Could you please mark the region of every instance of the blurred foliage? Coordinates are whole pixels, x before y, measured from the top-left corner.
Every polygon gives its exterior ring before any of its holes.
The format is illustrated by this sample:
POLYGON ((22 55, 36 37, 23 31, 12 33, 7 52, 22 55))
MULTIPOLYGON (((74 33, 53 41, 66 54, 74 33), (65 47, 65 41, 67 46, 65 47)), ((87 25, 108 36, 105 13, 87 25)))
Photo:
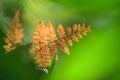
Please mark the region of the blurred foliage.
POLYGON ((120 80, 120 50, 119 52, 120 44, 120 38, 119 34, 120 28, 120 10, 119 6, 120 2, 119 0, 91 0, 93 1, 87 0, 54 0, 4 0, 0 0, 0 37, 1 35, 0 42, 0 80, 120 80), (77 23, 83 23, 87 25, 90 24, 93 28, 93 32, 89 34, 78 43, 76 43, 70 48, 71 50, 71 55, 67 56, 61 52, 60 52, 59 56, 59 61, 54 64, 53 65, 50 69, 49 74, 46 74, 42 71, 35 68, 35 65, 28 52, 29 47, 27 47, 32 40, 33 31, 34 31, 39 21, 43 21, 47 24, 48 21, 53 22, 51 23, 55 26, 61 23, 65 26, 71 25, 77 23), (6 43, 3 41, 3 37, 7 35, 6 34, 8 27, 9 27, 15 13, 18 8, 20 8, 22 12, 21 13, 22 24, 24 28, 25 32, 25 36, 23 44, 13 51, 8 54, 5 54, 5 50, 1 47, 6 43))

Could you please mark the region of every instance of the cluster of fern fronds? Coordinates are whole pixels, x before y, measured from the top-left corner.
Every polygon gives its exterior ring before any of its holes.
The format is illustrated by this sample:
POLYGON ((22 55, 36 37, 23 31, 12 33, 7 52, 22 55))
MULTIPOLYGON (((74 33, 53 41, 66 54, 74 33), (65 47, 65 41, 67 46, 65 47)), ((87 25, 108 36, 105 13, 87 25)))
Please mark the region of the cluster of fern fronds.
MULTIPOLYGON (((81 24, 75 24, 71 27, 72 26, 68 26, 65 30, 64 27, 60 24, 58 25, 57 30, 55 30, 53 25, 52 25, 49 21, 47 26, 43 23, 45 22, 40 22, 36 28, 35 33, 34 31, 33 37, 32 48, 29 50, 34 56, 35 63, 44 70, 47 70, 51 65, 51 63, 53 59, 58 60, 58 50, 56 49, 60 48, 61 50, 62 51, 68 55, 70 54, 69 46, 71 46, 73 45, 73 41, 78 42, 79 42, 79 39, 82 39, 84 35, 85 37, 87 34, 87 33, 91 31, 91 26, 85 27, 84 24, 80 25, 81 24)), ((3 46, 6 50, 8 52, 9 52, 15 49, 17 44, 23 43, 22 42, 24 36, 24 32, 20 22, 20 12, 18 9, 17 11, 11 25, 8 30, 7 35, 6 39, 5 37, 4 39, 7 44, 3 46)))

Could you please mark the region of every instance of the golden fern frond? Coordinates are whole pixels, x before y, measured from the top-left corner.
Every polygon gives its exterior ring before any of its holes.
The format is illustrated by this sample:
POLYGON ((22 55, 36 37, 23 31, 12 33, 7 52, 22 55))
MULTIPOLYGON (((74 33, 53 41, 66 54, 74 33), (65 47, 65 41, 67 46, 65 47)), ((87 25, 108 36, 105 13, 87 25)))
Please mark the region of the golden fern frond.
POLYGON ((70 26, 69 25, 66 29, 66 36, 67 34, 66 39, 67 43, 68 41, 69 46, 72 46, 73 44, 73 43, 70 36, 71 36, 72 32, 72 30, 70 26))
POLYGON ((58 47, 65 53, 69 55, 70 53, 69 48, 65 39, 59 39, 58 42, 58 47))
POLYGON ((60 23, 57 28, 57 32, 61 39, 62 38, 66 36, 64 29, 64 28, 60 23))
POLYGON ((56 61, 58 60, 58 54, 57 47, 55 43, 51 43, 50 45, 49 43, 50 51, 51 57, 52 55, 54 59, 54 56, 56 61))
POLYGON ((43 22, 40 22, 36 29, 34 33, 33 40, 34 38, 33 43, 33 48, 29 51, 35 54, 34 57, 36 64, 40 65, 38 66, 40 67, 44 69, 45 69, 49 67, 50 67, 52 58, 56 57, 55 58, 57 61, 58 57, 58 54, 56 44, 54 43, 55 39, 56 41, 57 39, 54 28, 50 22, 49 22, 47 26, 45 26, 43 22))
POLYGON ((77 30, 76 34, 80 40, 81 39, 83 38, 83 37, 81 33, 82 29, 81 31, 81 25, 79 23, 77 26, 77 30))
POLYGON ((70 53, 69 48, 67 44, 67 41, 65 39, 66 35, 64 29, 64 27, 60 24, 59 26, 58 24, 57 31, 57 32, 60 37, 61 38, 57 41, 58 45, 58 46, 64 53, 69 54, 70 53))
POLYGON ((58 24, 57 31, 57 32, 60 37, 61 38, 57 40, 58 46, 63 52, 69 55, 70 53, 68 45, 70 46, 74 45, 73 44, 72 40, 76 42, 79 42, 79 39, 82 39, 83 37, 84 36, 86 36, 88 32, 91 32, 91 27, 89 24, 88 28, 85 28, 84 24, 81 26, 80 24, 76 25, 78 24, 74 24, 71 28, 69 25, 66 29, 66 34, 64 28, 61 24, 59 26, 58 24), (82 33, 83 35, 82 37, 82 33))
POLYGON ((72 28, 72 35, 71 36, 73 41, 78 42, 79 42, 79 40, 76 33, 77 33, 77 24, 74 24, 72 28))
POLYGON ((65 53, 69 55, 70 53, 69 46, 72 46, 73 44, 72 40, 76 42, 80 41, 78 40, 81 39, 82 39, 84 35, 88 35, 86 34, 91 31, 91 26, 88 26, 88 28, 85 28, 84 24, 81 26, 80 24, 76 25, 78 24, 74 24, 72 27, 68 26, 65 31, 64 28, 61 24, 59 26, 58 24, 57 31, 55 32, 55 30, 53 26, 50 22, 48 23, 47 27, 45 26, 43 22, 40 22, 36 29, 34 33, 33 40, 33 48, 31 49, 30 50, 31 53, 34 53, 34 58, 37 65, 38 63, 39 68, 40 66, 44 71, 48 70, 46 69, 49 68, 51 64, 51 61, 54 57, 57 61, 58 59, 58 53, 57 46, 65 53), (56 37, 56 33, 57 32, 59 36, 59 38, 56 37))
POLYGON ((22 26, 20 22, 20 10, 17 10, 16 12, 13 20, 10 27, 9 28, 7 33, 7 37, 5 38, 4 39, 4 40, 7 44, 3 46, 7 52, 9 52, 15 49, 17 44, 23 43, 22 42, 22 40, 24 36, 24 32, 22 26))
POLYGON ((51 39, 48 39, 52 42, 56 40, 57 40, 56 34, 53 26, 50 22, 48 22, 48 26, 47 26, 49 33, 49 38, 51 39))
POLYGON ((55 57, 55 60, 58 60, 58 53, 56 45, 54 41, 57 40, 57 39, 54 27, 53 26, 50 22, 48 22, 48 26, 47 26, 49 33, 49 44, 50 42, 49 46, 50 50, 50 53, 52 57, 55 57))

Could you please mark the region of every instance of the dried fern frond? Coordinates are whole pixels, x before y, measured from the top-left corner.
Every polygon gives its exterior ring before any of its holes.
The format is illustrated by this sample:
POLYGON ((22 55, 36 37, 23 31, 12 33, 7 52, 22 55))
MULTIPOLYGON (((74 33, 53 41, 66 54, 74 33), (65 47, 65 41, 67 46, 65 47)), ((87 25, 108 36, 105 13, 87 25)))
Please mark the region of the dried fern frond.
POLYGON ((49 47, 43 47, 44 46, 48 44, 49 36, 48 37, 49 33, 48 35, 48 30, 46 26, 45 26, 43 22, 40 22, 36 29, 36 31, 34 33, 33 40, 34 38, 33 42, 33 46, 34 46, 32 50, 30 51, 32 52, 36 53, 35 54, 34 58, 36 63, 41 67, 41 65, 43 69, 44 68, 49 64, 44 60, 49 60, 50 62, 50 58, 46 58, 46 56, 51 57, 47 54, 49 54, 49 47), (41 48, 42 46, 43 48, 41 48))
POLYGON ((55 57, 57 61, 58 55, 57 48, 54 42, 54 41, 58 40, 57 39, 54 28, 50 22, 49 22, 47 26, 45 26, 43 22, 40 22, 36 29, 34 33, 33 40, 34 38, 33 43, 33 48, 29 51, 33 53, 34 53, 34 59, 37 65, 38 63, 39 67, 40 67, 44 69, 48 68, 49 67, 50 67, 52 59, 55 57))
POLYGON ((81 39, 83 38, 83 37, 81 33, 82 29, 81 31, 81 25, 79 23, 77 26, 77 30, 76 34, 80 40, 81 39))
POLYGON ((87 34, 87 33, 92 31, 91 28, 90 24, 86 29, 84 23, 81 27, 81 32, 85 37, 87 34))
POLYGON ((58 25, 56 33, 57 32, 59 36, 59 38, 56 37, 55 29, 54 29, 53 25, 49 22, 46 28, 46 26, 45 26, 43 22, 40 22, 36 29, 34 33, 33 40, 34 38, 33 43, 33 48, 31 49, 30 50, 31 53, 34 53, 34 58, 37 65, 38 63, 38 66, 42 68, 46 71, 48 67, 49 68, 50 67, 52 59, 55 58, 57 61, 58 59, 58 53, 57 46, 65 53, 69 55, 70 53, 69 46, 72 46, 73 45, 73 41, 78 42, 80 41, 78 40, 83 38, 83 36, 87 35, 87 33, 91 31, 91 26, 90 26, 87 28, 86 29, 83 23, 82 27, 80 24, 74 24, 72 27, 68 26, 65 31, 64 27, 60 24, 61 25, 58 25))
POLYGON ((16 12, 13 20, 10 27, 9 28, 7 33, 7 37, 5 38, 4 39, 4 40, 7 44, 3 46, 7 52, 9 52, 15 49, 17 44, 23 43, 22 42, 24 36, 24 32, 22 26, 20 22, 20 10, 17 10, 16 12))
POLYGON ((50 22, 48 22, 48 26, 47 26, 49 33, 49 40, 52 42, 56 40, 57 40, 56 34, 53 26, 50 22))
POLYGON ((59 39, 58 42, 58 47, 65 53, 69 55, 70 53, 69 48, 65 39, 59 39))
POLYGON ((73 41, 78 42, 79 42, 79 41, 78 37, 76 33, 77 33, 77 27, 78 29, 77 24, 74 24, 72 28, 72 35, 71 36, 73 41))
POLYGON ((72 40, 76 42, 78 42, 80 41, 78 40, 83 38, 83 36, 87 35, 87 33, 91 31, 91 26, 88 26, 88 28, 85 28, 84 23, 82 27, 80 24, 76 25, 78 24, 74 24, 71 28, 69 25, 66 29, 66 34, 65 31, 62 25, 60 25, 62 24, 58 25, 57 30, 57 32, 60 37, 61 38, 57 40, 58 46, 63 52, 69 55, 70 53, 68 45, 70 46, 74 45, 73 44, 72 40))
POLYGON ((73 43, 71 39, 72 30, 70 26, 69 25, 66 29, 66 33, 67 37, 66 35, 66 40, 70 47, 71 46, 73 45, 73 43))
POLYGON ((52 44, 49 44, 50 49, 50 53, 53 58, 55 57, 56 62, 58 59, 58 54, 57 47, 55 43, 50 43, 52 44))
POLYGON ((66 36, 64 29, 64 28, 60 23, 57 28, 57 32, 61 39, 62 38, 66 36))
POLYGON ((69 52, 69 46, 68 48, 67 41, 65 39, 66 36, 64 28, 61 24, 59 26, 58 24, 57 31, 57 32, 60 37, 61 38, 57 41, 58 45, 58 46, 64 53, 69 54, 70 50, 69 52))

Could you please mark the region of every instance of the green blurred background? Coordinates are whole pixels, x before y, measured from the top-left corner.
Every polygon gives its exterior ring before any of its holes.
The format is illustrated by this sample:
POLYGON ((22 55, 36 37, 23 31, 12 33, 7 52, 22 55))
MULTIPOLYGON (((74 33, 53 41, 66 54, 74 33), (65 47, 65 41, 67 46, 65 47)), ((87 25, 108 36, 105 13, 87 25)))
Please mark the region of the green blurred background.
POLYGON ((0 0, 0 54, 0 80, 120 80, 120 26, 120 1, 118 0, 0 0), (59 60, 54 64, 52 66, 49 70, 49 74, 47 74, 40 70, 35 67, 36 66, 31 56, 28 51, 29 49, 29 44, 32 40, 32 35, 39 21, 44 21, 46 25, 49 20, 54 26, 56 28, 58 24, 62 23, 64 27, 78 23, 92 26, 93 32, 84 37, 79 43, 75 43, 71 48, 70 46, 71 53, 72 54, 68 56, 59 50, 59 60), (22 9, 21 10, 21 22, 24 28, 25 32, 25 37, 23 42, 17 49, 13 51, 8 54, 5 54, 5 51, 2 46, 6 43, 2 40, 6 35, 7 30, 11 23, 15 13, 18 8, 22 9))

